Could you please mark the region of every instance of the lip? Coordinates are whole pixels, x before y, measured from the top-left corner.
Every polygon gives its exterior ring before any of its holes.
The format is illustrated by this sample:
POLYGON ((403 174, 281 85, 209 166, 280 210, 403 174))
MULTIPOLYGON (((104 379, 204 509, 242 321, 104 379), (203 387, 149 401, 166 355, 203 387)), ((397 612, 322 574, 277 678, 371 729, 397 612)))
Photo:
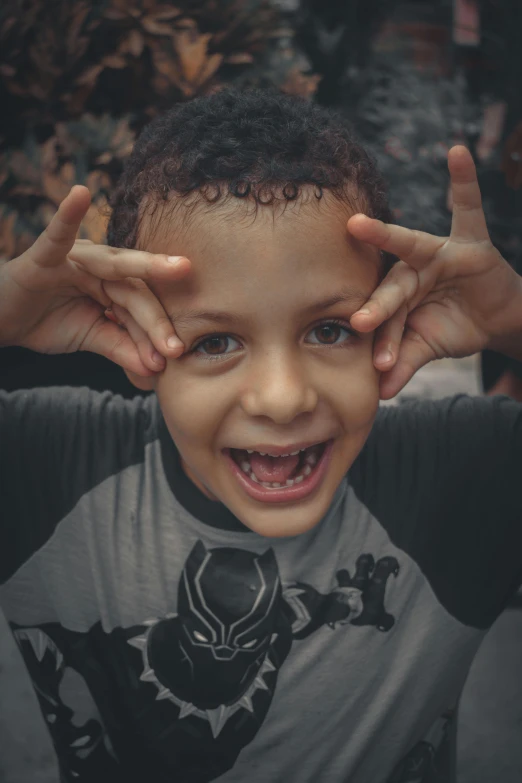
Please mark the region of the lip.
POLYGON ((229 450, 223 451, 226 461, 244 491, 253 499, 260 502, 272 504, 293 503, 308 497, 320 487, 326 475, 331 459, 334 441, 333 438, 327 442, 323 453, 313 472, 297 485, 272 489, 264 487, 254 482, 241 470, 232 457, 229 450))

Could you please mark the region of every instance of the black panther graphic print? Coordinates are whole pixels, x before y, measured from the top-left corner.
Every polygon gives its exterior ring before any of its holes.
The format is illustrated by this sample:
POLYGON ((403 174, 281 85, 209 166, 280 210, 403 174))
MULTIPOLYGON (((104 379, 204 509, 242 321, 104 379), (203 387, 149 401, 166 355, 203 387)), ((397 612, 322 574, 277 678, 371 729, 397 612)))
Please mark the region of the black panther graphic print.
MULTIPOLYGON (((260 554, 237 548, 208 549, 198 540, 187 558, 179 579, 176 611, 160 617, 147 618, 139 625, 105 633, 98 622, 85 635, 70 631, 51 623, 44 630, 65 662, 70 650, 74 650, 74 666, 90 687, 111 739, 110 745, 118 758, 119 737, 135 737, 136 775, 146 773, 158 783, 187 783, 212 781, 233 767, 241 750, 253 740, 267 716, 277 685, 279 672, 290 653, 295 640, 303 640, 322 627, 370 626, 387 633, 396 622, 384 605, 387 580, 400 574, 396 557, 384 557, 376 561, 370 553, 359 556, 352 576, 346 568, 338 571, 333 589, 325 595, 306 582, 282 583, 276 558, 271 548, 260 554), (108 697, 112 689, 126 709, 115 715, 108 697), (103 656, 103 672, 113 669, 101 688, 98 673, 102 668, 92 655, 103 656)), ((65 719, 60 735, 52 735, 61 753, 72 729, 65 719)), ((32 669, 33 683, 41 689, 44 672, 32 669)), ((78 762, 70 779, 91 781, 77 772, 78 762)), ((110 755, 101 765, 109 771, 114 758, 110 755)), ((28 632, 18 627, 18 635, 28 632)))
POLYGON ((79 673, 66 663, 63 655, 49 635, 39 628, 18 629, 14 633, 15 639, 21 651, 30 675, 43 715, 56 747, 60 749, 62 771, 66 780, 85 780, 87 776, 95 775, 98 783, 112 783, 117 766, 107 734, 99 721, 89 717, 95 706, 87 685, 79 673))

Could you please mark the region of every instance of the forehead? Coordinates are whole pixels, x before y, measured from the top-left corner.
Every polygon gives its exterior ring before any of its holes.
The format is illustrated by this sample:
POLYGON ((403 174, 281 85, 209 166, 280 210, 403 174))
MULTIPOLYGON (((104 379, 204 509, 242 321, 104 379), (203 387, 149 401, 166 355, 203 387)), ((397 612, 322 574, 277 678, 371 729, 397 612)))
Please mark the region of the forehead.
POLYGON ((312 304, 314 299, 328 298, 340 290, 353 290, 359 299, 369 296, 378 283, 382 268, 379 252, 375 249, 358 242, 347 233, 346 224, 353 211, 331 198, 326 197, 319 201, 310 199, 307 203, 289 202, 282 211, 261 205, 254 212, 254 205, 235 199, 210 208, 206 205, 187 216, 183 209, 164 210, 164 214, 147 225, 147 217, 141 225, 138 247, 152 252, 186 256, 191 262, 191 272, 186 280, 167 286, 152 286, 164 304, 173 307, 217 304, 237 310, 242 304, 250 308, 261 299, 285 305, 289 309, 312 304))

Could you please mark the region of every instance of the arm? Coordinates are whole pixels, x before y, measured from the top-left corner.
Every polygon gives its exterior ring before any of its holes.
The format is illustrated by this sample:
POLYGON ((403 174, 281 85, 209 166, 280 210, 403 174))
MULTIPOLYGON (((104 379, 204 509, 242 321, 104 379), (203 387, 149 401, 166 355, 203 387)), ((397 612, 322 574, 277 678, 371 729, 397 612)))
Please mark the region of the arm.
POLYGON ((98 393, 87 388, 53 387, 0 393, 0 586, 9 579, 32 555, 49 542, 58 525, 66 523, 67 518, 87 493, 110 477, 142 461, 148 423, 147 398, 142 397, 126 400, 109 392, 98 393))

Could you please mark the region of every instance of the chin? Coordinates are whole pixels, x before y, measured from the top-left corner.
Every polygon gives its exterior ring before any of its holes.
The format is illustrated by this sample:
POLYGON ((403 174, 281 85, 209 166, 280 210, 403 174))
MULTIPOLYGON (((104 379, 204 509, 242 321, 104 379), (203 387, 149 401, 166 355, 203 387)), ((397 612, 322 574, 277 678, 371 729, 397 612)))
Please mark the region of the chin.
POLYGON ((305 522, 301 519, 293 521, 285 520, 278 520, 274 519, 269 521, 263 520, 258 522, 246 519, 241 521, 251 530, 261 536, 268 538, 289 538, 304 534, 316 526, 321 521, 322 515, 318 519, 314 518, 305 522))
POLYGON ((316 497, 305 502, 283 506, 276 506, 257 508, 249 508, 237 503, 237 499, 228 503, 226 499, 222 501, 239 520, 252 531, 261 536, 268 538, 291 538, 306 533, 318 525, 330 509, 336 487, 329 489, 323 486, 320 498, 316 497))

